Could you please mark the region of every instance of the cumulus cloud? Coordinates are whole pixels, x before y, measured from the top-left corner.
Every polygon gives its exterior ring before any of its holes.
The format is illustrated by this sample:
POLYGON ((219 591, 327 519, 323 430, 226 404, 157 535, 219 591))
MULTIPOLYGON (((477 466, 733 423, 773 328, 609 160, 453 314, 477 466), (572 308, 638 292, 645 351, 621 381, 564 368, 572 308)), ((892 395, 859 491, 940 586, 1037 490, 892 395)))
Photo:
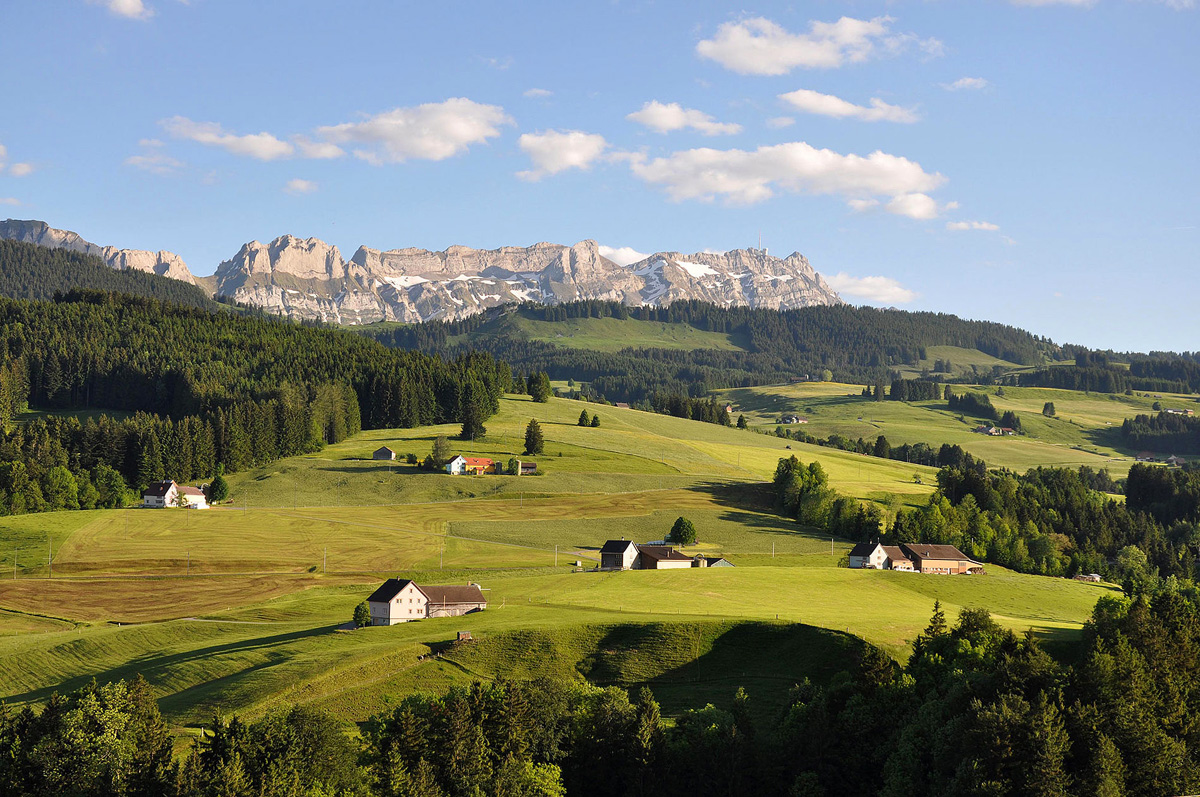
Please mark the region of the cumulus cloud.
POLYGON ((848 200, 847 205, 856 212, 862 213, 873 209, 879 206, 880 203, 878 199, 869 198, 867 199, 852 199, 848 200))
POLYGON ((317 183, 309 180, 299 178, 295 178, 288 181, 283 190, 287 193, 295 195, 309 194, 315 192, 318 188, 317 183))
POLYGON ((483 143, 500 134, 499 126, 513 123, 502 107, 478 103, 466 98, 451 98, 442 102, 395 109, 372 116, 362 121, 322 127, 317 130, 318 137, 335 144, 358 144, 362 147, 353 151, 355 156, 374 164, 403 162, 412 159, 440 161, 464 152, 473 144, 483 143))
POLYGON ((780 99, 799 111, 836 118, 851 118, 869 122, 884 121, 903 123, 912 123, 919 120, 919 116, 914 110, 889 104, 877 98, 871 98, 869 107, 855 104, 836 96, 805 89, 795 91, 779 95, 780 99))
POLYGON ((148 19, 154 15, 154 10, 141 0, 87 0, 91 3, 104 5, 112 14, 126 18, 143 20, 148 19))
POLYGON ((3 170, 5 164, 5 160, 7 156, 7 150, 4 144, 0 144, 0 170, 3 170))
POLYGON ((335 144, 328 142, 316 142, 304 136, 293 136, 292 140, 296 147, 296 151, 301 157, 313 159, 332 159, 341 157, 346 153, 335 144))
POLYGON ((520 148, 530 156, 534 169, 516 173, 520 179, 535 181, 571 168, 588 169, 603 153, 608 145, 603 136, 576 130, 550 130, 543 133, 527 133, 520 136, 518 143, 520 148))
POLYGON ((989 83, 986 79, 975 77, 964 77, 948 84, 941 84, 943 88, 949 91, 972 90, 980 90, 987 87, 989 83))
POLYGON ((916 292, 905 287, 893 278, 881 276, 853 277, 843 272, 832 276, 825 276, 826 283, 839 294, 868 302, 887 305, 908 303, 919 297, 916 292))
POLYGON ((939 55, 943 47, 937 39, 920 40, 914 34, 897 34, 890 30, 891 17, 881 16, 865 21, 844 16, 835 22, 811 22, 807 33, 792 33, 773 21, 759 17, 721 24, 713 38, 700 41, 696 47, 697 55, 717 62, 726 68, 741 74, 766 75, 784 75, 796 68, 835 68, 850 63, 863 62, 883 54, 895 54, 915 45, 928 55, 939 55))
POLYGON ((999 226, 990 222, 982 221, 958 221, 956 222, 947 222, 946 229, 953 231, 979 230, 986 231, 994 231, 999 230, 999 226))
POLYGON ((192 141, 208 146, 219 147, 233 154, 251 157, 261 160, 272 160, 289 157, 295 152, 295 146, 266 132, 244 135, 236 135, 225 131, 220 124, 209 122, 196 122, 182 116, 174 116, 159 123, 173 137, 192 141))
POLYGON ((929 220, 937 217, 939 213, 938 203, 931 197, 924 193, 916 192, 893 197, 884 207, 887 212, 920 220, 929 220))
POLYGON ((17 199, 12 197, 0 197, 0 205, 18 206, 22 203, 17 199))
POLYGON ((626 266, 643 260, 649 256, 649 254, 639 252, 630 247, 611 247, 603 245, 598 245, 598 251, 602 256, 622 266, 626 266))
POLYGON ((710 115, 698 110, 684 108, 678 103, 663 104, 657 101, 651 101, 644 104, 640 110, 627 115, 626 119, 639 123, 659 133, 667 133, 672 131, 690 128, 706 135, 736 134, 742 130, 741 125, 734 123, 718 123, 710 115))
POLYGON ((162 152, 149 152, 125 158, 124 164, 155 174, 164 176, 174 173, 183 168, 185 163, 162 152))
POLYGON ((750 204, 773 197, 778 190, 815 195, 839 194, 851 199, 863 200, 878 196, 891 197, 903 204, 913 204, 908 196, 936 189, 946 181, 940 173, 928 173, 916 162, 880 151, 863 156, 815 148, 803 141, 760 147, 754 151, 702 148, 683 151, 651 160, 639 155, 629 156, 631 170, 639 179, 662 188, 676 201, 688 199, 712 200, 718 196, 733 204, 750 204))
POLYGON ((183 168, 186 164, 162 151, 164 143, 159 139, 146 138, 138 142, 142 152, 125 159, 124 164, 144 171, 163 176, 172 174, 183 168))
POLYGON ((553 92, 542 88, 538 88, 531 88, 523 92, 523 96, 529 98, 544 98, 552 96, 553 92))
POLYGON ((23 177, 35 172, 35 167, 29 163, 14 163, 9 168, 9 173, 14 177, 23 177))

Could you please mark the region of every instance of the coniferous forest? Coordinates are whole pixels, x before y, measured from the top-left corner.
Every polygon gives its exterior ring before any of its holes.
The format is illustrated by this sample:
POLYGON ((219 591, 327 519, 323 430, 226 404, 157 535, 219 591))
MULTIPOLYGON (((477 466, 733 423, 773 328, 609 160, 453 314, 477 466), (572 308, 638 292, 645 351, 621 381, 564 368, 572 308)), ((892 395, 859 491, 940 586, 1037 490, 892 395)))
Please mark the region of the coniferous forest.
POLYGON ((511 387, 511 373, 487 354, 464 354, 453 361, 385 348, 361 337, 264 317, 252 317, 94 291, 72 291, 51 302, 0 300, 0 423, 5 429, 0 445, 0 512, 12 513, 120 504, 121 481, 135 489, 164 478, 186 481, 213 476, 218 466, 233 472, 339 441, 363 428, 404 427, 462 420, 465 397, 475 417, 486 418, 496 411, 499 396, 511 387), (14 426, 11 421, 29 405, 39 409, 98 408, 121 411, 117 417, 49 417, 14 426))
POLYGON ((776 383, 803 376, 817 379, 828 369, 837 380, 867 384, 891 379, 894 368, 925 360, 926 347, 942 345, 977 349, 1014 363, 1034 364, 1066 355, 1048 340, 1015 328, 988 322, 967 321, 949 314, 919 313, 842 305, 780 311, 739 307, 724 308, 698 301, 679 301, 666 306, 630 307, 616 302, 584 301, 548 306, 528 303, 452 322, 433 321, 420 324, 362 331, 390 346, 420 351, 452 353, 467 347, 485 350, 522 370, 547 372, 553 378, 586 382, 594 397, 634 403, 656 391, 698 397, 714 389, 776 383), (748 351, 647 349, 631 348, 612 353, 562 347, 529 339, 505 321, 509 312, 542 322, 582 318, 612 318, 690 324, 697 329, 740 336, 748 351), (470 343, 455 343, 450 339, 471 333, 470 343))

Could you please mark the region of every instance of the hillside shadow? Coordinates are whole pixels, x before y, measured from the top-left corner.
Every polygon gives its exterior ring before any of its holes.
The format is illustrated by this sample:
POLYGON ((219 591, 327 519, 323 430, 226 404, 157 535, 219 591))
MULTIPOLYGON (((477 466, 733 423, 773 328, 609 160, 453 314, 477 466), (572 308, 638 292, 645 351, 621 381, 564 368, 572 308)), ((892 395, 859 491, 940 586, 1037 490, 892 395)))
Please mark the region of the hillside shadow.
POLYGON ((744 687, 751 697, 751 712, 761 721, 771 719, 791 688, 806 679, 827 685, 839 671, 856 671, 867 643, 853 635, 801 624, 761 622, 701 623, 655 624, 651 626, 616 626, 609 630, 592 653, 577 664, 578 671, 591 682, 602 686, 613 685, 630 689, 649 687, 667 715, 676 715, 711 704, 728 710, 739 687, 744 687))
MULTIPOLYGON (((241 653, 271 650, 304 639, 332 633, 338 629, 337 624, 204 647, 189 651, 166 655, 148 653, 111 668, 66 679, 55 685, 4 696, 4 700, 10 702, 40 702, 48 699, 53 693, 68 694, 81 688, 94 680, 102 684, 141 675, 153 686, 159 686, 171 678, 171 670, 186 663, 228 653, 241 653)), ((247 669, 260 669, 275 662, 269 661, 247 669)), ((68 648, 81 642, 66 643, 59 648, 68 648)), ((168 694, 163 700, 173 696, 168 694)))

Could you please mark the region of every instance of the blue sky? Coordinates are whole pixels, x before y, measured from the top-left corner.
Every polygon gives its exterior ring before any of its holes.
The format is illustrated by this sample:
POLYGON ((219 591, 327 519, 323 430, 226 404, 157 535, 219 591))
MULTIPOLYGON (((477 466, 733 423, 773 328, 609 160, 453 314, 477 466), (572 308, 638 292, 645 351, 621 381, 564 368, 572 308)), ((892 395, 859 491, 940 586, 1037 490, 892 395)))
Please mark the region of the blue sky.
POLYGON ((596 239, 619 257, 662 250, 724 250, 762 243, 779 256, 798 250, 852 302, 935 310, 1015 324, 1057 340, 1120 349, 1200 350, 1197 278, 1200 273, 1200 11, 1193 0, 1025 0, 763 3, 737 8, 711 2, 252 2, 220 0, 49 0, 6 4, 0 15, 0 69, 8 94, 0 122, 0 216, 41 219, 104 245, 178 251, 196 274, 209 274, 245 242, 289 233, 334 242, 347 258, 360 243, 377 248, 516 245, 596 239))

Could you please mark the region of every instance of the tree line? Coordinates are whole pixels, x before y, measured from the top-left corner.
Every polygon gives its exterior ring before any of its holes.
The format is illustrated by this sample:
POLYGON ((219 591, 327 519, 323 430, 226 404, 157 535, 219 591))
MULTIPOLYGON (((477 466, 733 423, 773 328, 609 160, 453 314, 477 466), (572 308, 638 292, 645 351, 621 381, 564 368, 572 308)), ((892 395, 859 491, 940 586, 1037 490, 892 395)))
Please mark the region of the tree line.
POLYGON ((433 352, 449 352, 469 347, 486 350, 522 370, 546 371, 554 379, 572 378, 585 384, 593 397, 633 403, 657 391, 700 398, 715 389, 777 383, 804 376, 815 378, 828 369, 839 379, 867 384, 891 378, 892 370, 902 365, 913 366, 925 358, 928 346, 947 345, 980 349, 1003 359, 1031 365, 1061 356, 1061 351, 1048 340, 1005 325, 963 320, 951 315, 841 306, 814 307, 782 311, 736 307, 726 308, 698 301, 683 301, 664 306, 628 306, 614 302, 582 301, 550 306, 526 303, 451 322, 434 321, 400 327, 361 330, 392 347, 433 352), (703 349, 689 351, 633 347, 617 352, 571 349, 528 339, 519 319, 553 321, 587 317, 688 324, 700 330, 736 335, 746 351, 703 349))
POLYGON ((509 368, 485 353, 467 353, 451 361, 414 352, 391 350, 358 336, 262 317, 250 317, 92 291, 73 291, 52 302, 0 300, 0 448, 7 463, 0 469, 0 510, 15 513, 51 508, 73 508, 67 469, 87 507, 95 487, 99 506, 111 505, 112 470, 136 490, 163 478, 185 481, 213 476, 219 464, 229 473, 261 465, 282 457, 313 451, 365 429, 469 421, 474 429, 497 410, 500 395, 514 387, 509 368), (14 425, 17 416, 30 406, 54 410, 103 409, 122 413, 84 420, 54 416, 14 425))
POLYGON ((1143 449, 1155 452, 1182 454, 1200 454, 1200 419, 1183 415, 1163 412, 1153 415, 1140 414, 1123 422, 1120 432, 1123 444, 1132 449, 1143 449))
POLYGON ((55 695, 43 710, 0 708, 0 780, 14 797, 74 794, 119 797, 475 797, 479 795, 681 797, 748 794, 835 797, 978 794, 1059 797, 1157 797, 1200 789, 1200 737, 1194 732, 1194 707, 1200 700, 1200 621, 1195 591, 1163 590, 1151 596, 1100 598, 1069 665, 1050 657, 1031 633, 1021 636, 995 622, 984 609, 962 609, 953 625, 938 604, 902 666, 872 645, 860 644, 855 664, 821 684, 802 679, 779 703, 757 707, 753 693, 738 689, 729 708, 694 707, 667 724, 652 693, 556 680, 479 682, 437 694, 416 694, 372 718, 358 742, 328 715, 306 707, 277 710, 253 722, 217 718, 182 757, 173 759, 171 736, 144 681, 92 684, 66 697, 55 695))
POLYGON ((97 256, 10 240, 0 239, 0 296, 16 299, 51 300, 58 294, 80 289, 86 289, 148 297, 177 304, 214 310, 219 306, 200 288, 175 279, 134 270, 113 269, 97 256))

